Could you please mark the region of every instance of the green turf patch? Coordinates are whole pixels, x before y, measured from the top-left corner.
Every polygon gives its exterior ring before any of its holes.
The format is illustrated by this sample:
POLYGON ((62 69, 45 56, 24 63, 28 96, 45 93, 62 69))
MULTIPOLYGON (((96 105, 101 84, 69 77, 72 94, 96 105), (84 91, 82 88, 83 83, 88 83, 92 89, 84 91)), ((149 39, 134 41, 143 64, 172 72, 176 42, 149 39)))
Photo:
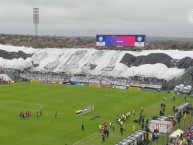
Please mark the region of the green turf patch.
MULTIPOLYGON (((166 98, 166 114, 172 114, 172 106, 181 104, 184 100, 182 96, 176 96, 176 101, 172 101, 172 94, 152 91, 134 91, 114 89, 104 88, 83 87, 56 85, 23 83, 20 83, 12 85, 0 85, 0 140, 2 145, 25 145, 23 144, 32 145, 63 145, 68 144, 83 145, 97 145, 102 144, 102 138, 99 132, 98 126, 104 122, 110 122, 116 123, 116 119, 117 115, 125 113, 129 111, 131 112, 131 118, 124 123, 126 130, 123 135, 120 134, 120 130, 118 125, 115 126, 115 131, 109 128, 110 135, 104 144, 109 145, 114 144, 130 134, 132 130, 133 120, 139 118, 140 107, 144 106, 144 111, 147 118, 151 117, 159 114, 160 106, 164 95, 166 98), (80 116, 76 116, 75 112, 90 105, 95 105, 95 109, 90 113, 80 116), (28 110, 32 112, 32 117, 29 119, 20 119, 19 116, 20 111, 28 111, 28 110), (42 117, 36 118, 36 112, 41 110, 43 114, 42 117), (90 117, 100 115, 100 118, 90 121, 90 117), (136 116, 133 117, 132 110, 136 108, 136 116), (83 123, 85 127, 85 131, 81 131, 81 126, 83 123), (57 116, 55 119, 55 112, 57 112, 57 116)), ((189 97, 187 101, 192 101, 189 97)), ((140 125, 136 127, 140 129, 140 125)))

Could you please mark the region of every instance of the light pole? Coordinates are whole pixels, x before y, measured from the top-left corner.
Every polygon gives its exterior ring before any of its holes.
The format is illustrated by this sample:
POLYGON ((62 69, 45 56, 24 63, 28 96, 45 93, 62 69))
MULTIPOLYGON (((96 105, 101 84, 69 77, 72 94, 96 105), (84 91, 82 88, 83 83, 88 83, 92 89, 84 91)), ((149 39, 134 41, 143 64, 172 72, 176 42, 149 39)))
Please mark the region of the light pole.
POLYGON ((34 31, 34 35, 37 36, 38 35, 38 31, 39 17, 39 8, 33 8, 33 17, 34 31))

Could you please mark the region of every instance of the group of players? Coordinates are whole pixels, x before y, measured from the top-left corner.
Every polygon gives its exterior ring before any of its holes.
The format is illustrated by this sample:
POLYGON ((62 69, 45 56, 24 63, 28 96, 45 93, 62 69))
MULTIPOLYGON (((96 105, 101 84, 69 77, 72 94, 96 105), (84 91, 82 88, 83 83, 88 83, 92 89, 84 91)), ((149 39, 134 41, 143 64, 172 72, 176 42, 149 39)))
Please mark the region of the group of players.
MULTIPOLYGON (((19 115, 19 118, 22 119, 30 119, 32 116, 32 112, 28 110, 29 111, 21 111, 19 115)), ((40 110, 41 111, 36 111, 36 116, 37 118, 42 117, 42 111, 40 110)))

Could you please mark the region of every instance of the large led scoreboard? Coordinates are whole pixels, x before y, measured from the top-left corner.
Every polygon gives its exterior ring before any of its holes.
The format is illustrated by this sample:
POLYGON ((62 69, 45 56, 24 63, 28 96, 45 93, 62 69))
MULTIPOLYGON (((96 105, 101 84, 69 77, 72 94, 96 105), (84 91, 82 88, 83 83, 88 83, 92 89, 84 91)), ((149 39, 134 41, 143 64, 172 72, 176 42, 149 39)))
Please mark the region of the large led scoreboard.
POLYGON ((145 45, 145 43, 146 35, 96 35, 96 46, 100 46, 115 47, 144 47, 145 45))

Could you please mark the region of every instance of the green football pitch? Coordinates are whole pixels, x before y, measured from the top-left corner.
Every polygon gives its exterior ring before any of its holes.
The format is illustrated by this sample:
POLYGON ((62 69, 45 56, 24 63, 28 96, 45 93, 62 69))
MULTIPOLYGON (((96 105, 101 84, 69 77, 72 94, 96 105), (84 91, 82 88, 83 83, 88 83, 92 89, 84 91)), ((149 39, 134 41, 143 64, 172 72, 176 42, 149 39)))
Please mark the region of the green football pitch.
MULTIPOLYGON (((0 85, 0 144, 3 145, 78 145, 98 145, 102 144, 102 138, 98 126, 106 121, 109 125, 109 122, 116 123, 116 116, 127 112, 131 112, 131 117, 124 124, 126 130, 122 136, 120 133, 120 129, 118 124, 116 124, 114 132, 108 125, 109 133, 109 137, 105 142, 106 145, 112 145, 129 135, 132 131, 133 120, 139 118, 140 107, 144 105, 146 119, 159 114, 160 106, 164 95, 166 98, 166 115, 172 114, 172 105, 176 106, 184 102, 184 96, 176 96, 176 101, 173 101, 170 93, 157 92, 153 91, 136 91, 102 88, 70 86, 59 85, 41 84, 23 83, 19 83, 11 85, 0 85), (75 112, 90 105, 95 105, 95 109, 90 113, 80 116, 76 116, 75 112), (20 119, 19 115, 21 111, 25 112, 29 110, 33 116, 29 119, 20 119), (42 117, 36 118, 36 112, 42 110, 42 117), (100 118, 93 120, 89 119, 100 114, 100 118), (133 108, 137 111, 135 116, 132 115, 133 108), (85 130, 81 132, 81 125, 84 124, 85 130), (55 112, 57 112, 57 117, 54 116, 55 112)), ((187 101, 192 101, 189 97, 187 101)), ((141 127, 137 125, 137 130, 141 127)))

